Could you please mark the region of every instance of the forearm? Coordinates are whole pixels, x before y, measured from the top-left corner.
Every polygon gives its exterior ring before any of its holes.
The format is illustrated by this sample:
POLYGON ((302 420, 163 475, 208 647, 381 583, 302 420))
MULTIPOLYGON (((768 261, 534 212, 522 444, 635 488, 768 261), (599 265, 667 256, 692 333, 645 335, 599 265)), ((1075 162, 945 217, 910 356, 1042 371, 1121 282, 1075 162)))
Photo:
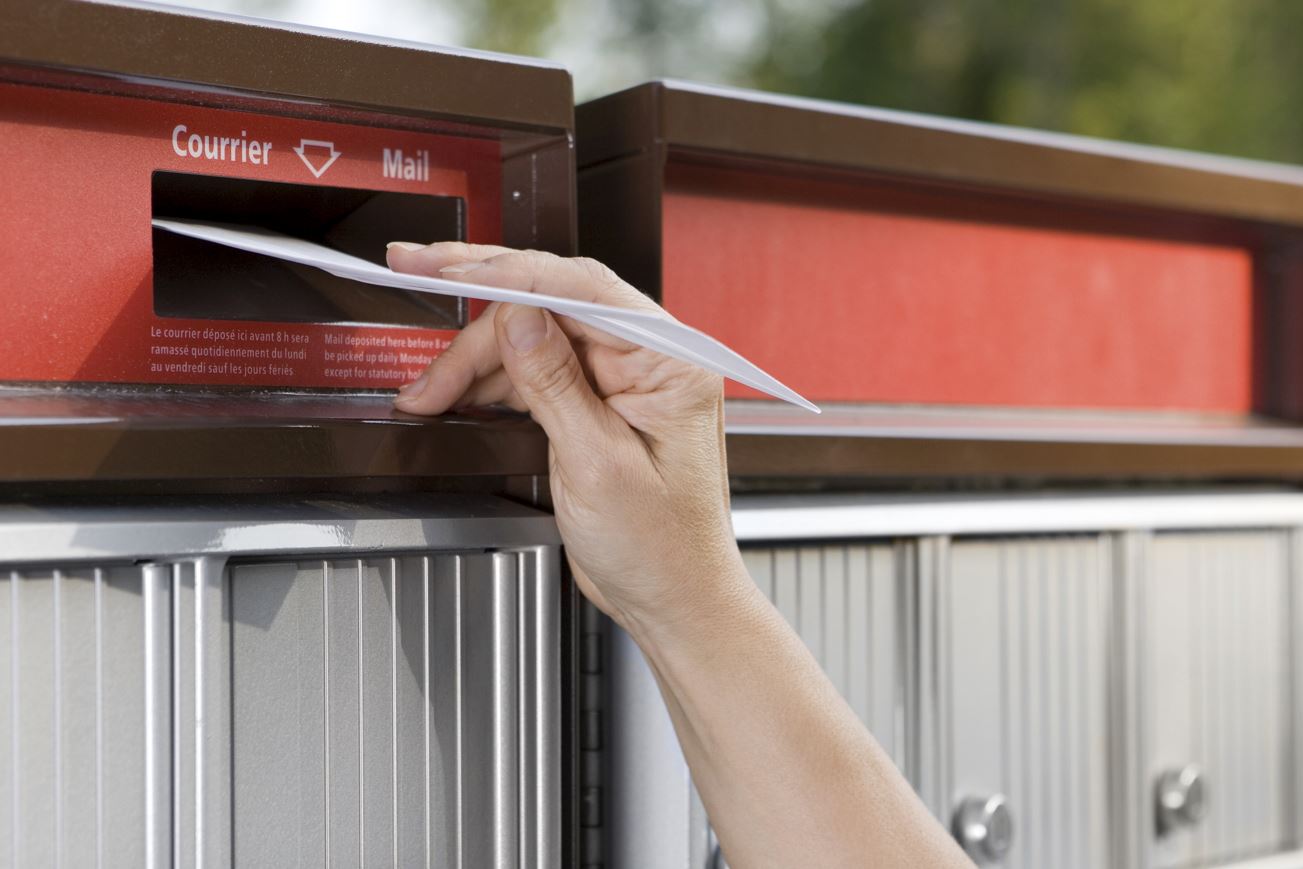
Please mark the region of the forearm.
POLYGON ((822 866, 969 866, 945 831, 929 815, 896 768, 831 685, 799 638, 747 577, 739 559, 724 580, 699 584, 700 591, 674 609, 628 626, 657 676, 696 785, 733 869, 810 865, 813 858, 822 866))
MULTIPOLYGON (((643 648, 661 685, 692 773, 734 869, 810 866, 960 866, 965 860, 832 687, 802 644, 747 577, 730 535, 721 378, 576 321, 555 318, 532 306, 504 305, 467 326, 421 379, 404 388, 397 401, 404 412, 438 414, 457 404, 501 404, 528 411, 549 435, 552 503, 577 584, 595 604, 625 627, 643 648)), ((643 295, 594 262, 457 243, 392 246, 388 254, 394 269, 621 306, 655 316, 663 313, 643 295)))

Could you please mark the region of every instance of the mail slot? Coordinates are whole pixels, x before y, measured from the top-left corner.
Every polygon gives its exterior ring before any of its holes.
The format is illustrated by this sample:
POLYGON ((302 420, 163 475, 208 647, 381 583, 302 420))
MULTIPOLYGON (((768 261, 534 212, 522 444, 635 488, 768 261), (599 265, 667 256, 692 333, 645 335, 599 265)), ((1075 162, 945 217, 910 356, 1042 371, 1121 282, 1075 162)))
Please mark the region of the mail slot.
MULTIPOLYGON (((154 312, 157 316, 184 319, 270 321, 304 323, 385 323, 446 330, 464 327, 467 317, 465 300, 382 288, 157 229, 152 234, 154 312)), ((152 177, 152 217, 247 223, 294 237, 317 242, 367 260, 383 264, 386 241, 410 237, 431 240, 464 240, 464 199, 459 197, 376 191, 156 171, 152 177)), ((285 351, 297 351, 289 361, 306 359, 307 348, 290 346, 285 351)), ((185 345, 166 345, 175 353, 184 355, 185 345)), ((151 347, 151 355, 167 356, 166 352, 151 347)), ((183 330, 165 330, 175 335, 186 335, 183 330)))

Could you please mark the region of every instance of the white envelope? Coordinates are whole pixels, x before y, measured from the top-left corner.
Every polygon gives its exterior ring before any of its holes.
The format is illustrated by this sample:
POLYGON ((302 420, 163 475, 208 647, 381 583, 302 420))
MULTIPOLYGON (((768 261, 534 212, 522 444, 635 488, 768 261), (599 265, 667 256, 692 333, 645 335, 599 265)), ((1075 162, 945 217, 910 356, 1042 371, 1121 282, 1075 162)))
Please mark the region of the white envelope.
POLYGON ((668 356, 694 364, 818 414, 821 409, 714 338, 663 315, 552 296, 396 272, 374 263, 304 240, 293 238, 261 228, 175 219, 153 219, 153 226, 175 233, 316 268, 347 279, 413 291, 541 307, 668 356))

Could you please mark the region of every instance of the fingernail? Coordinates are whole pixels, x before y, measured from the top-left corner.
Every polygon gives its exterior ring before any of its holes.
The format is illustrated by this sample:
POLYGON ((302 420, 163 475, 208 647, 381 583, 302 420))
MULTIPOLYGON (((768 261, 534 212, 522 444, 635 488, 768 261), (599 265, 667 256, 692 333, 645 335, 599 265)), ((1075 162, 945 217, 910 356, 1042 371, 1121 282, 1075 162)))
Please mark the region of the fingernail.
POLYGON ((397 247, 403 250, 411 252, 416 252, 425 249, 428 245, 403 241, 391 241, 386 246, 387 250, 397 247))
POLYGON ((423 374, 414 381, 400 387, 395 401, 407 401, 415 398, 423 391, 424 387, 428 380, 428 372, 423 374))
POLYGON ((523 354, 530 352, 543 341, 547 330, 546 320, 541 309, 531 306, 518 305, 508 313, 504 327, 507 340, 518 353, 523 354))
POLYGON ((454 275, 464 274, 480 268, 486 264, 478 261, 469 261, 467 262, 446 266, 440 269, 440 273, 454 275))

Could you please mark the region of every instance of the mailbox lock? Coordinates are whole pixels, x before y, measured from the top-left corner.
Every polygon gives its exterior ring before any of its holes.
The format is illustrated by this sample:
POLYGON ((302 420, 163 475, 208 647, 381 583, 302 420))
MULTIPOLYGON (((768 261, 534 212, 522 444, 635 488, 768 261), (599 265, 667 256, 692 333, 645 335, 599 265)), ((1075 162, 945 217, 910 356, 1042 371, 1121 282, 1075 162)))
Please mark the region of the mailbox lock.
POLYGON ((1014 832, 1012 815, 1004 795, 994 794, 980 797, 968 797, 962 800, 954 815, 953 834, 968 855, 980 865, 998 862, 1007 855, 1012 845, 1014 832))
POLYGON ((1188 764, 1180 768, 1165 770, 1158 778, 1156 789, 1156 808, 1159 835, 1184 827, 1197 825, 1207 813, 1206 783, 1202 771, 1195 764, 1188 764))

